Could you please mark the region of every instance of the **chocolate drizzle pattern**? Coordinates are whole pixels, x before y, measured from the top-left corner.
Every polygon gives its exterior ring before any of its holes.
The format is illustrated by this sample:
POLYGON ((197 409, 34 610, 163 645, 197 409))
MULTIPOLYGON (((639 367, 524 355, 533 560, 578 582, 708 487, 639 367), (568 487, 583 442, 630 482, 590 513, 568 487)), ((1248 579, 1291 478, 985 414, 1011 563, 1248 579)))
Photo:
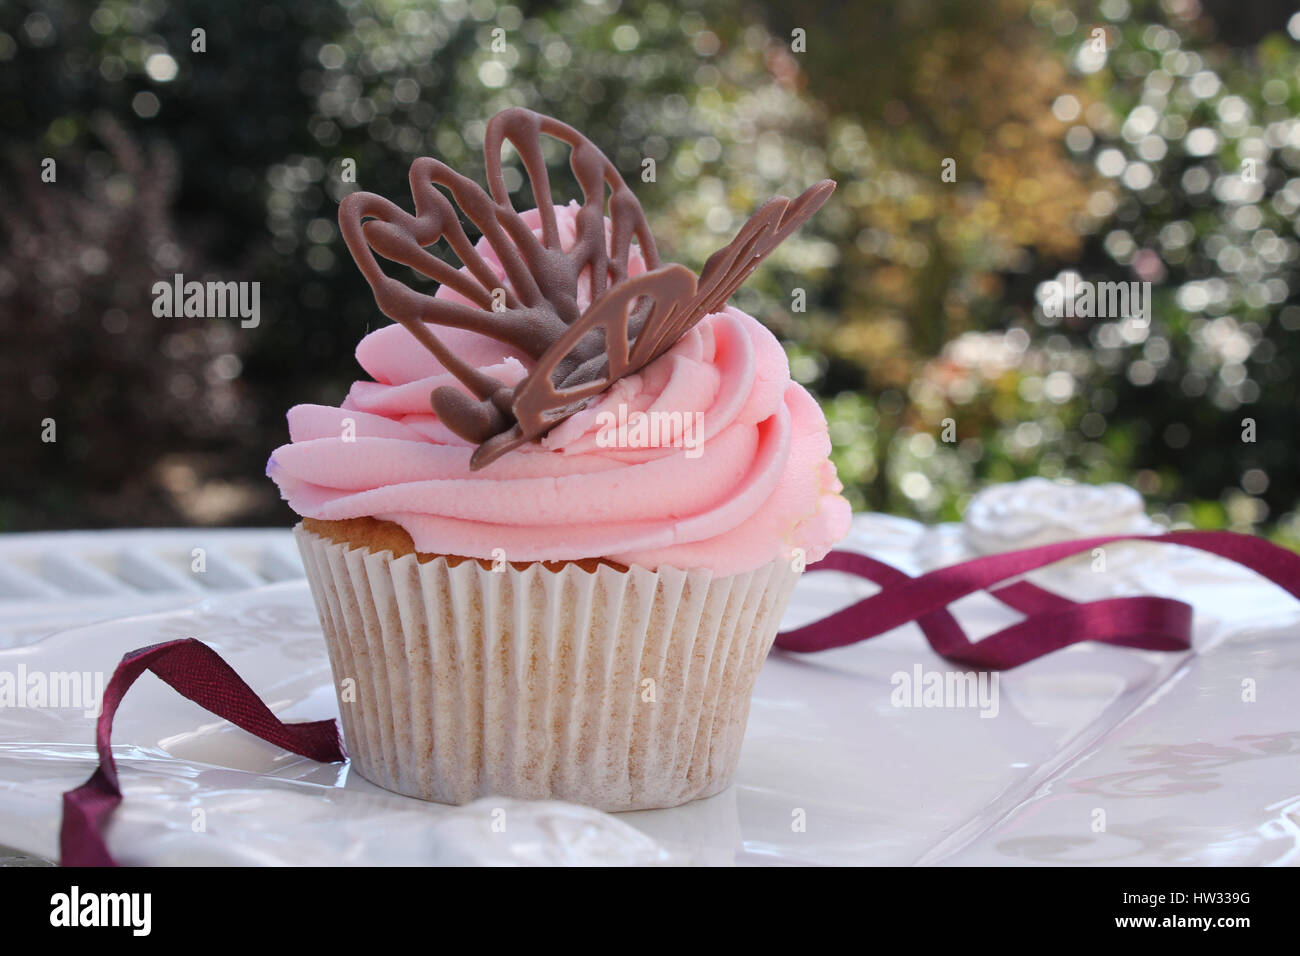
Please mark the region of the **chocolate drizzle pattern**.
POLYGON ((704 317, 717 311, 771 251, 816 212, 836 187, 830 179, 818 183, 793 200, 777 196, 760 207, 729 244, 710 256, 698 277, 679 264, 662 265, 641 205, 608 158, 580 132, 557 120, 519 107, 499 112, 488 122, 484 147, 488 191, 434 158, 418 158, 409 169, 415 215, 374 194, 357 191, 340 204, 339 219, 344 239, 384 314, 405 326, 464 387, 440 386, 430 396, 434 411, 452 432, 477 445, 470 468, 480 469, 516 447, 538 439, 612 385, 658 358, 704 317), (455 356, 430 326, 467 329, 513 346, 536 363, 524 379, 511 387, 455 356), (573 245, 563 250, 542 145, 543 134, 570 147, 570 166, 583 195, 573 245), (504 143, 510 142, 520 157, 538 207, 541 234, 539 238, 512 205, 501 164, 504 143), (407 266, 466 297, 472 306, 415 290, 384 272, 376 256, 407 266), (456 206, 476 225, 504 268, 504 284, 478 252, 461 223, 456 206), (443 239, 465 266, 459 270, 427 250, 443 239), (636 242, 647 271, 630 278, 628 274, 632 243, 636 242), (584 311, 578 305, 579 282, 589 274, 591 303, 584 311))

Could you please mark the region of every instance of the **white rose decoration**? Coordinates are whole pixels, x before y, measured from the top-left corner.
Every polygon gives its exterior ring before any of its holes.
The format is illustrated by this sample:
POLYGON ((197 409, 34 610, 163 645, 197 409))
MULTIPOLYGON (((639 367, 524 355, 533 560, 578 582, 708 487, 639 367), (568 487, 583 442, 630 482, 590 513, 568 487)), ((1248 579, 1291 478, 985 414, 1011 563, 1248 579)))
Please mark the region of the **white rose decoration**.
POLYGON ((970 502, 963 517, 964 538, 969 548, 980 554, 991 554, 1079 538, 1118 534, 1148 535, 1161 533, 1164 529, 1146 515, 1142 497, 1135 489, 1116 483, 1092 486, 1036 477, 1017 482, 992 486, 978 493, 970 502))

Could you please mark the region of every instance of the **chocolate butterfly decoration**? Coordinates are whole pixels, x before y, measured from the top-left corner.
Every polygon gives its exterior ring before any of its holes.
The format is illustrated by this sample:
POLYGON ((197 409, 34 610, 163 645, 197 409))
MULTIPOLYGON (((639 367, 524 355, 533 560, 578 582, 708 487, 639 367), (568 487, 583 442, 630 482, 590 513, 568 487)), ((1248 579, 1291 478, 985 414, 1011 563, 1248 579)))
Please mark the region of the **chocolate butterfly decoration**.
POLYGON ((343 237, 383 313, 407 328, 464 387, 440 386, 430 396, 434 412, 451 431, 478 446, 471 456, 471 470, 481 469, 514 448, 538 439, 621 378, 633 374, 666 352, 703 317, 718 311, 771 251, 815 213, 835 189, 834 181, 822 180, 792 201, 780 196, 767 201, 743 226, 734 240, 708 258, 698 278, 679 264, 661 265, 643 210, 610 160, 580 132, 557 120, 519 107, 499 112, 488 122, 484 146, 488 191, 436 159, 420 158, 412 164, 409 176, 415 215, 376 195, 359 191, 344 198, 338 213, 343 237), (528 375, 512 388, 460 359, 432 332, 431 325, 470 330, 515 347, 535 362, 528 375), (541 145, 543 133, 570 146, 570 166, 585 198, 574 220, 576 238, 567 251, 563 248, 541 145), (537 202, 540 238, 511 204, 502 169, 502 148, 508 140, 519 154, 537 202), (420 293, 382 271, 375 254, 413 269, 464 296, 472 305, 420 293), (455 206, 477 226, 504 269, 504 282, 469 240, 455 206), (465 266, 459 270, 426 250, 443 238, 465 266), (647 271, 630 278, 628 272, 632 241, 636 241, 647 271), (591 304, 581 311, 577 297, 582 276, 589 276, 591 304), (445 186, 457 206, 437 189, 445 186))

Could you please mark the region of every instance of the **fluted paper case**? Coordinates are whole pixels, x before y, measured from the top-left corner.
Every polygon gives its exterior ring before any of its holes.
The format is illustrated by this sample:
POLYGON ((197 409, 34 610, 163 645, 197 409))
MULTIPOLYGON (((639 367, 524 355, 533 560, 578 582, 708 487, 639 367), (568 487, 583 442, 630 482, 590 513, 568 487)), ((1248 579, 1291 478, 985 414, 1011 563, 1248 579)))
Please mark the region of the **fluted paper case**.
POLYGON ((358 773, 381 787, 421 799, 458 805, 491 794, 524 799, 559 799, 613 811, 669 807, 715 794, 730 784, 735 773, 755 680, 800 573, 783 557, 745 574, 719 577, 708 571, 599 567, 592 573, 572 563, 554 572, 539 564, 491 571, 475 561, 421 560, 334 542, 297 526, 295 533, 326 638, 347 749, 358 773))

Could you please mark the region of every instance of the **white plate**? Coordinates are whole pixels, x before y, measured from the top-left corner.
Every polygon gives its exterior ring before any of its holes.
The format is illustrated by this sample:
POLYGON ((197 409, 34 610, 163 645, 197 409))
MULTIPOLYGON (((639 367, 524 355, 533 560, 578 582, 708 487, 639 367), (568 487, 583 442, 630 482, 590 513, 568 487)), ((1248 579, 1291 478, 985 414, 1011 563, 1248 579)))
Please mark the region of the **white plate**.
MULTIPOLYGON (((126 793, 109 844, 122 862, 141 864, 426 864, 437 863, 946 864, 1262 864, 1300 861, 1300 730, 1293 702, 1300 691, 1300 612, 1286 593, 1219 559, 1137 544, 1114 556, 1105 575, 1075 561, 1034 578, 1078 599, 1153 589, 1197 604, 1196 653, 1168 656, 1085 644, 999 676, 996 716, 983 717, 975 707, 894 707, 893 675, 949 671, 912 626, 862 644, 811 656, 775 655, 765 664, 756 691, 736 786, 713 798, 670 810, 611 815, 563 804, 526 804, 489 798, 464 808, 447 808, 385 793, 347 769, 291 756, 211 716, 149 675, 136 683, 118 713, 113 739, 126 793), (1255 702, 1242 700, 1245 680, 1254 681, 1255 702)), ((337 710, 318 622, 305 583, 294 582, 209 597, 192 607, 70 629, 32 645, 0 651, 0 672, 101 671, 107 676, 125 651, 173 638, 196 637, 216 648, 284 720, 336 717, 337 710)), ((57 853, 60 793, 82 782, 94 768, 93 719, 77 708, 0 710, 0 844, 52 859, 57 853)), ((856 522, 853 544, 912 572, 927 564, 927 532, 911 522, 876 517, 856 522)), ((828 573, 806 576, 786 619, 790 627, 873 592, 873 585, 828 573)), ((987 599, 959 601, 958 616, 980 635, 1017 618, 987 599)))

